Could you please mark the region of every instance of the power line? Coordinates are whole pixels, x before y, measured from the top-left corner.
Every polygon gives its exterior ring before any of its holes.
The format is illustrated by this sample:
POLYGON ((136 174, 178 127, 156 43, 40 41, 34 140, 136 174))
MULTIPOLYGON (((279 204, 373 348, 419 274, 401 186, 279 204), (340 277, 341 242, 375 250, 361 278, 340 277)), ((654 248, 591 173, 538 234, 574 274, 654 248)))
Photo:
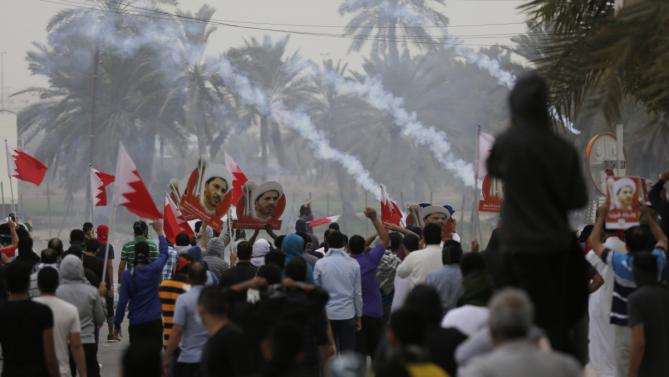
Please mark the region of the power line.
MULTIPOLYGON (((154 9, 143 10, 139 13, 94 7, 87 5, 83 5, 74 1, 62 0, 40 0, 40 1, 54 4, 68 6, 100 12, 120 14, 172 21, 179 19, 191 22, 243 29, 268 32, 275 32, 298 35, 328 37, 344 39, 379 41, 390 41, 409 42, 420 45, 441 45, 446 41, 450 40, 457 41, 461 39, 497 39, 502 38, 506 39, 518 34, 483 34, 468 36, 446 37, 442 37, 427 35, 408 35, 389 38, 385 36, 375 35, 350 35, 319 32, 257 27, 240 25, 226 22, 200 19, 196 17, 171 13, 154 9)), ((505 46, 501 44, 481 44, 459 43, 456 42, 451 45, 461 45, 482 47, 505 46)))

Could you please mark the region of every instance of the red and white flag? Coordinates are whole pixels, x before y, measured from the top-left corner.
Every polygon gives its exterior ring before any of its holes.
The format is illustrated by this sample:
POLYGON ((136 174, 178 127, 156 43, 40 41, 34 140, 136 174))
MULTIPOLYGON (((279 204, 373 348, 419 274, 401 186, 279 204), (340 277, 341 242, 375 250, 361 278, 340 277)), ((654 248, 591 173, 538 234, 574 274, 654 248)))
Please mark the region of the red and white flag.
POLYGON ((495 136, 491 134, 483 132, 478 132, 478 148, 477 165, 478 177, 484 177, 487 173, 486 162, 491 152, 493 145, 495 141, 495 136))
POLYGON ((390 223, 396 225, 400 225, 403 215, 401 210, 399 206, 396 202, 392 200, 386 192, 383 186, 381 186, 381 219, 383 223, 390 223))
POLYGON ((32 183, 37 186, 40 186, 49 168, 36 158, 28 154, 18 147, 9 147, 5 141, 7 154, 8 172, 9 176, 28 182, 32 183))
POLYGON ((153 201, 151 196, 134 163, 126 151, 122 144, 120 143, 116 169, 116 179, 114 200, 116 204, 126 207, 130 212, 142 218, 153 220, 161 219, 162 215, 153 201))
POLYGON ((94 207, 102 207, 108 205, 108 198, 106 188, 114 182, 115 178, 114 176, 100 171, 96 169, 91 167, 90 170, 90 181, 93 204, 94 207))
POLYGON ((165 201, 163 215, 163 229, 167 240, 173 244, 176 242, 176 237, 180 232, 179 224, 178 223, 176 213, 174 212, 169 200, 166 196, 165 201))
POLYGON ((335 215, 337 216, 332 216, 323 218, 315 219, 308 222, 307 224, 310 228, 314 228, 318 226, 332 223, 337 222, 340 217, 340 215, 335 215))
POLYGON ((232 188, 232 199, 231 204, 236 206, 243 195, 243 187, 248 181, 248 179, 237 163, 225 152, 225 163, 226 167, 229 171, 233 177, 232 188))
MULTIPOLYGON (((193 230, 185 219, 181 211, 172 199, 168 194, 165 199, 165 208, 164 213, 165 223, 167 223, 168 212, 168 207, 169 205, 169 210, 174 217, 176 221, 176 231, 175 236, 181 233, 186 233, 189 237, 194 238, 195 234, 193 230)), ((167 229, 165 229, 166 233, 167 235, 167 229)))

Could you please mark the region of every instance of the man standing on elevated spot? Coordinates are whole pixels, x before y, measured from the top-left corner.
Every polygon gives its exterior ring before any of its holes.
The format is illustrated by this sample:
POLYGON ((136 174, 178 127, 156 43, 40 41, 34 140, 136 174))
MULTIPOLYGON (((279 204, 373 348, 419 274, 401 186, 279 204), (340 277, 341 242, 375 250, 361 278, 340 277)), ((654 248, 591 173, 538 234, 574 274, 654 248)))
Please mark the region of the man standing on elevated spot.
POLYGON ((587 204, 587 192, 581 169, 581 160, 574 146, 553 132, 549 107, 549 89, 544 79, 535 73, 531 73, 518 79, 509 97, 509 104, 511 115, 511 127, 496 139, 487 162, 487 171, 491 177, 500 179, 504 186, 504 200, 502 206, 500 232, 501 250, 507 260, 508 274, 513 285, 523 289, 528 293, 536 308, 535 323, 546 331, 551 343, 556 349, 576 354, 576 347, 569 335, 571 329, 584 317, 587 307, 588 283, 586 261, 569 224, 567 216, 569 211, 581 208, 587 204))

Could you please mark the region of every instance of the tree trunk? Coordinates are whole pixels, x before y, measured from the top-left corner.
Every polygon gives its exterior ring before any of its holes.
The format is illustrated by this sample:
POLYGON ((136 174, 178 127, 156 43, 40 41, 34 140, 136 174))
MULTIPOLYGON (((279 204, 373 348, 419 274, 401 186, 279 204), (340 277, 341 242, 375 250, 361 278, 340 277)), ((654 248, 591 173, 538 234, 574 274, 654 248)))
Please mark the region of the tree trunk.
POLYGON ((279 124, 270 120, 270 124, 272 133, 272 143, 277 156, 277 159, 281 167, 284 168, 287 162, 280 129, 279 124))

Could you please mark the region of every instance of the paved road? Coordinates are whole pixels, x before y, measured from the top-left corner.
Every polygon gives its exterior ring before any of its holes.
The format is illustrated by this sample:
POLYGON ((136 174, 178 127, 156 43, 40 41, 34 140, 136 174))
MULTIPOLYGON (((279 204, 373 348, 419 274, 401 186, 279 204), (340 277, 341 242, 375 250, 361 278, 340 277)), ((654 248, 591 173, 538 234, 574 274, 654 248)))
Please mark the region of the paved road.
POLYGON ((124 336, 121 342, 113 343, 107 343, 107 326, 105 325, 100 331, 100 337, 101 341, 99 345, 98 354, 98 360, 101 365, 102 363, 101 377, 121 377, 121 360, 123 351, 128 345, 127 327, 124 328, 124 336))

